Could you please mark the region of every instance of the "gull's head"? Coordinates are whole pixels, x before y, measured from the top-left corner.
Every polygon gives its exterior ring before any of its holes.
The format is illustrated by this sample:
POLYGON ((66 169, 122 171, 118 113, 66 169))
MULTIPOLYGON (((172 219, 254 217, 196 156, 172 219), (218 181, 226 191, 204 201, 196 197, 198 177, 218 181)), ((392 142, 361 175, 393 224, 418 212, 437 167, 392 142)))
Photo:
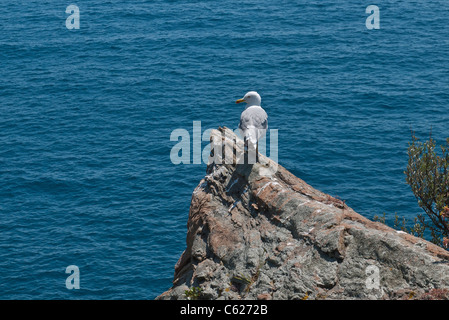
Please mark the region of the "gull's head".
POLYGON ((236 103, 246 102, 248 106, 256 105, 259 106, 261 105, 261 99, 260 95, 256 92, 255 91, 251 91, 247 93, 246 93, 244 97, 240 99, 237 100, 236 103))

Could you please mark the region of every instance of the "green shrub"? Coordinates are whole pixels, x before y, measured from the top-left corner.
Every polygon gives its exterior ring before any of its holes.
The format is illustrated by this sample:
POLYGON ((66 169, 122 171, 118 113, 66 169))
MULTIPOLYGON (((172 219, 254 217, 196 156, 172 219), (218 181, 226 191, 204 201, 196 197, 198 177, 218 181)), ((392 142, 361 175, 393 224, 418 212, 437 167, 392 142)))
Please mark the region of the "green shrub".
POLYGON ((185 290, 185 295, 188 300, 196 300, 200 299, 200 298, 202 294, 202 289, 199 287, 192 287, 188 290, 185 290))
POLYGON ((418 201, 418 205, 423 209, 426 215, 420 213, 415 220, 414 228, 418 236, 422 236, 426 230, 430 233, 432 242, 447 248, 449 241, 449 170, 449 137, 446 141, 446 145, 440 145, 441 156, 437 154, 435 140, 430 136, 428 141, 420 142, 412 131, 412 140, 409 144, 408 151, 408 164, 405 172, 407 185, 410 185, 412 191, 418 201))

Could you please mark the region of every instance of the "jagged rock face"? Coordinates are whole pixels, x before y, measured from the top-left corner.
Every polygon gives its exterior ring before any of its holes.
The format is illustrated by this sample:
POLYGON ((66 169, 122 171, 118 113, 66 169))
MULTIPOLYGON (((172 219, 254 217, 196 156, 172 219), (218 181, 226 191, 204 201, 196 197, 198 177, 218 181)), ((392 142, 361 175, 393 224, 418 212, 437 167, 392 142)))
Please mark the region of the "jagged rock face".
POLYGON ((188 222, 187 247, 175 267, 173 287, 156 299, 186 299, 185 291, 194 288, 201 288, 198 298, 209 299, 390 299, 415 298, 439 298, 449 296, 449 255, 447 251, 431 243, 364 218, 345 205, 342 201, 316 190, 278 164, 263 156, 257 164, 235 164, 241 143, 235 143, 237 138, 230 129, 220 128, 211 132, 211 150, 220 150, 210 162, 207 168, 207 174, 193 192, 188 222), (220 158, 231 152, 234 164, 221 164, 220 158))

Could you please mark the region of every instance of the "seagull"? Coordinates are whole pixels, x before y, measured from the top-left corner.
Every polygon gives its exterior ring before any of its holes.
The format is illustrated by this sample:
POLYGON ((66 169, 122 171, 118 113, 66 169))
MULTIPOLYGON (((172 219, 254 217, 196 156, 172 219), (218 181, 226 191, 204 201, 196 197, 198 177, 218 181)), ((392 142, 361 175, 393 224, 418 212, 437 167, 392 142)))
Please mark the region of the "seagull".
POLYGON ((256 162, 258 162, 258 140, 265 135, 268 127, 268 122, 267 120, 268 116, 264 109, 260 106, 261 104, 261 98, 259 94, 254 91, 250 91, 242 98, 237 100, 236 103, 246 102, 245 110, 241 114, 239 126, 240 132, 244 140, 245 150, 248 150, 248 142, 251 142, 252 146, 256 149, 256 162))

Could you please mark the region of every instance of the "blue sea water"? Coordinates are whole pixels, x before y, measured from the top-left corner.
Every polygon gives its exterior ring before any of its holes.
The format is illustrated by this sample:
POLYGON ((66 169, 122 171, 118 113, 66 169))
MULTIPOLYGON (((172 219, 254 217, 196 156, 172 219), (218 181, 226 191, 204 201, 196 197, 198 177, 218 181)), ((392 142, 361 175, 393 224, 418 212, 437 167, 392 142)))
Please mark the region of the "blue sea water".
POLYGON ((404 178, 411 127, 424 140, 431 131, 439 143, 449 136, 449 84, 448 80, 449 50, 448 1, 379 1, 366 3, 354 0, 270 1, 263 0, 197 1, 193 0, 149 1, 75 1, 80 10, 80 30, 68 30, 65 25, 67 1, 49 0, 1 0, 0 8, 0 299, 153 299, 171 286, 174 265, 185 247, 186 224, 192 191, 205 173, 205 164, 172 164, 169 152, 176 142, 170 141, 170 133, 179 128, 192 132, 192 121, 201 121, 202 130, 224 126, 236 129, 242 106, 233 103, 248 90, 257 90, 268 113, 270 128, 279 130, 279 163, 318 189, 342 199, 359 213, 369 218, 386 212, 387 222, 391 224, 395 213, 411 221, 420 210, 404 178), (371 3, 380 7, 380 30, 367 30, 365 7, 371 3), (68 290, 65 285, 68 265, 77 265, 80 271, 80 289, 68 290))

